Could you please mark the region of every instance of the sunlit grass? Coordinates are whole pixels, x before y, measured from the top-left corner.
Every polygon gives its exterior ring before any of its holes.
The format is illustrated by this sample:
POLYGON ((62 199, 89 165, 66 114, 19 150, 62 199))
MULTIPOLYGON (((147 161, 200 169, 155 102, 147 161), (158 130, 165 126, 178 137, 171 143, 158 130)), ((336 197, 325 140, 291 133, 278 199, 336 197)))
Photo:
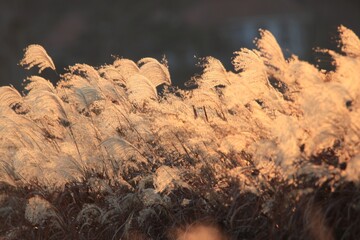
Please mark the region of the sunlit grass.
MULTIPOLYGON (((272 34, 265 30, 260 30, 260 38, 256 40, 257 50, 241 49, 233 54, 234 71, 226 70, 220 61, 212 57, 202 59, 203 73, 188 81, 193 90, 179 89, 171 85, 171 78, 166 61, 144 58, 137 62, 119 58, 109 65, 94 67, 84 64, 76 64, 60 75, 56 87, 40 76, 29 76, 22 93, 9 86, 0 87, 0 238, 14 239, 209 239, 283 239, 355 239, 360 236, 360 196, 358 187, 360 176, 360 39, 350 30, 342 26, 339 29, 339 52, 332 50, 320 50, 332 58, 336 70, 327 72, 293 56, 287 60, 272 34)), ((37 66, 40 72, 46 68, 56 69, 54 62, 40 45, 32 45, 27 48, 21 64, 29 68, 37 66)))

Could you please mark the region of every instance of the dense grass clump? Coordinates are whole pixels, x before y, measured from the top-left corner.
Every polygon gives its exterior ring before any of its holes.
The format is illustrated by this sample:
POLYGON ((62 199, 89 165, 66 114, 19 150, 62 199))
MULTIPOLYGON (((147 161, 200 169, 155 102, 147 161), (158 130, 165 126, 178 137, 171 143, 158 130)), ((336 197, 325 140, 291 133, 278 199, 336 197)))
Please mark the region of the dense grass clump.
MULTIPOLYGON (((190 80, 191 90, 182 90, 171 85, 171 79, 166 60, 158 61, 152 58, 144 58, 136 62, 118 57, 112 64, 95 68, 85 64, 72 65, 60 76, 55 86, 41 76, 32 76, 26 79, 22 94, 10 86, 0 87, 0 239, 254 239, 356 239, 360 237, 360 144, 360 39, 350 30, 342 26, 339 29, 339 51, 317 49, 333 59, 334 71, 325 71, 295 57, 286 59, 271 32, 260 30, 260 38, 256 40, 257 50, 239 49, 232 60, 235 72, 227 71, 219 60, 209 57, 201 60, 204 72, 190 80)), ((29 45, 20 64, 28 68, 38 66, 40 72, 47 68, 56 69, 54 62, 40 45, 29 45)))

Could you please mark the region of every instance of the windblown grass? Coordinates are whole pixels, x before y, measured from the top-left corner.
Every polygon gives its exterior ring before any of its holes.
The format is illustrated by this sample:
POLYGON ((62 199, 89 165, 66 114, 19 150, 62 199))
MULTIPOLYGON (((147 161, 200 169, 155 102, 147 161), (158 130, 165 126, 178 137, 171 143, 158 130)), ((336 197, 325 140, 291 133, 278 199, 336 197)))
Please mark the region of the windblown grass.
MULTIPOLYGON (((144 58, 137 62, 120 58, 111 64, 95 68, 85 64, 72 65, 60 78, 56 86, 40 76, 32 76, 27 79, 22 94, 11 87, 0 87, 0 238, 7 239, 188 239, 355 239, 359 238, 360 210, 359 182, 360 178, 360 39, 350 30, 342 26, 338 28, 340 52, 317 49, 333 58, 335 70, 327 72, 293 56, 286 60, 272 33, 260 30, 260 38, 256 40, 257 50, 241 49, 233 57, 234 72, 226 70, 220 61, 211 57, 202 59, 203 73, 189 81, 193 90, 182 90, 171 85, 171 79, 166 60, 161 62, 151 58, 144 58)), ((54 62, 40 45, 32 45, 27 48, 21 64, 27 67, 39 66, 39 72, 47 68, 56 69, 54 62)))

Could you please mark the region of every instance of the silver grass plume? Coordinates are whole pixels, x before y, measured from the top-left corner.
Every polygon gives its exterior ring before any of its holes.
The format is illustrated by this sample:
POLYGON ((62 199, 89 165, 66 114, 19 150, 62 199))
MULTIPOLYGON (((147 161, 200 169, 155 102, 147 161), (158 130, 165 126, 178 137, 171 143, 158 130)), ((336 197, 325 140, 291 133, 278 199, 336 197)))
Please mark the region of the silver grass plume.
POLYGON ((171 84, 170 75, 170 74, 167 67, 157 61, 156 59, 147 57, 149 58, 144 58, 138 61, 138 65, 140 66, 140 73, 149 79, 155 87, 156 87, 164 83, 169 85, 171 84))
POLYGON ((360 57, 360 40, 356 34, 351 30, 342 25, 338 28, 338 30, 341 40, 340 42, 341 50, 349 56, 351 56, 360 57))
POLYGON ((34 91, 42 91, 40 90, 48 91, 54 93, 56 93, 56 91, 52 83, 49 81, 39 76, 31 76, 26 79, 28 82, 25 87, 26 90, 31 92, 34 91))
POLYGON ((143 103, 143 102, 151 99, 156 101, 157 97, 157 92, 155 87, 153 83, 146 77, 142 75, 138 74, 135 74, 137 75, 133 75, 130 79, 128 79, 126 87, 127 87, 128 99, 129 97, 130 102, 137 104, 143 103))
POLYGON ((217 86, 226 86, 230 84, 230 81, 226 70, 223 65, 218 59, 211 57, 206 57, 203 65, 204 69, 203 68, 203 73, 199 79, 197 79, 197 81, 201 87, 209 88, 213 88, 217 86))
POLYGON ((15 88, 8 86, 2 86, 4 87, 0 87, 0 115, 4 110, 8 110, 17 103, 23 102, 22 96, 20 94, 15 88))
POLYGON ((281 48, 277 42, 275 38, 271 32, 267 30, 260 29, 260 38, 256 40, 256 45, 260 51, 262 56, 265 60, 265 63, 268 64, 277 70, 281 70, 285 68, 286 64, 286 60, 285 59, 282 51, 281 48))
POLYGON ((45 49, 42 46, 35 44, 29 46, 25 49, 25 53, 23 58, 20 63, 20 65, 26 67, 24 68, 29 69, 35 66, 39 66, 39 73, 41 73, 44 69, 49 68, 53 70, 57 69, 56 68, 51 58, 47 53, 45 49))

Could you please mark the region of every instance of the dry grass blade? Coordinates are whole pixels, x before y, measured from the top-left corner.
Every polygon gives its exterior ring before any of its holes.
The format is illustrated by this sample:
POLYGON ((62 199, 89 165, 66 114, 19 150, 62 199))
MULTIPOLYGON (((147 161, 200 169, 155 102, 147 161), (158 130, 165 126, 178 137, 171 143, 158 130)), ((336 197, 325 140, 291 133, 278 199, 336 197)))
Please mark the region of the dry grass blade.
POLYGON ((256 40, 256 44, 262 55, 267 61, 267 64, 279 69, 283 69, 286 64, 286 62, 282 51, 280 47, 272 33, 267 30, 264 30, 260 29, 260 38, 256 40))
POLYGON ((70 67, 71 72, 74 74, 78 74, 81 76, 85 77, 86 80, 91 84, 96 86, 101 78, 98 71, 93 67, 86 64, 75 64, 74 66, 70 67))
POLYGON ((87 108, 95 101, 103 99, 99 92, 94 88, 90 86, 86 87, 84 87, 76 89, 75 91, 75 95, 78 101, 79 107, 82 108, 86 109, 87 108))
POLYGON ((12 105, 23 101, 23 100, 20 94, 15 88, 7 86, 2 86, 4 87, 0 87, 0 111, 5 108, 11 107, 12 105))
POLYGON ((131 61, 133 60, 125 59, 116 59, 113 64, 115 68, 119 71, 120 75, 123 76, 125 82, 127 82, 128 79, 135 74, 139 73, 139 69, 135 62, 131 61))
POLYGON ((67 119, 67 116, 64 105, 61 99, 55 94, 51 92, 45 91, 47 90, 43 90, 41 91, 37 91, 32 94, 27 96, 25 101, 31 105, 31 114, 32 112, 34 118, 41 118, 45 116, 52 117, 55 119, 61 118, 62 119, 67 119))
POLYGON ((138 65, 140 65, 140 73, 149 79, 155 87, 165 83, 166 84, 171 85, 170 74, 167 67, 158 62, 156 59, 152 58, 144 58, 140 60, 139 59, 138 65))
POLYGON ((161 193, 165 192, 169 193, 170 192, 178 187, 190 188, 189 185, 184 182, 181 178, 181 172, 177 168, 165 166, 162 166, 156 170, 155 178, 154 179, 155 191, 161 193))
POLYGON ((121 71, 116 68, 117 67, 111 66, 105 66, 100 69, 99 68, 99 73, 106 79, 112 81, 126 85, 124 84, 126 84, 125 80, 126 80, 121 71))
POLYGON ((204 68, 203 73, 198 81, 199 82, 201 87, 213 88, 220 85, 221 86, 226 86, 230 84, 230 80, 228 78, 226 70, 222 64, 219 60, 212 57, 207 57, 204 64, 203 65, 204 68))
POLYGON ((220 109, 221 107, 221 103, 218 96, 217 95, 212 89, 205 91, 193 91, 190 99, 189 99, 191 104, 197 107, 204 107, 202 106, 210 107, 214 109, 220 109))
POLYGON ((251 50, 244 48, 243 48, 238 51, 234 52, 235 56, 233 59, 232 64, 233 64, 236 71, 245 72, 258 72, 257 76, 260 73, 265 76, 265 66, 263 61, 260 56, 260 52, 256 50, 251 50))
POLYGON ((136 157, 141 156, 141 152, 132 144, 126 140, 119 137, 111 137, 113 138, 109 138, 101 143, 102 146, 105 147, 111 156, 122 161, 125 161, 133 157, 136 157))
POLYGON ((149 79, 139 74, 135 74, 137 75, 133 75, 127 82, 127 86, 126 84, 127 89, 128 97, 131 102, 139 104, 142 103, 147 100, 153 99, 153 100, 157 99, 157 92, 155 87, 149 79))
POLYGON ((51 58, 47 53, 45 49, 42 46, 35 44, 29 46, 25 49, 25 53, 23 58, 20 63, 20 65, 26 67, 24 68, 29 69, 35 66, 39 66, 39 73, 41 73, 44 69, 49 68, 53 70, 57 69, 56 68, 51 58))
POLYGON ((27 79, 28 82, 25 88, 26 90, 31 92, 36 91, 43 91, 41 90, 48 91, 54 93, 56 93, 56 91, 52 83, 49 81, 39 76, 32 76, 28 78, 27 79))

